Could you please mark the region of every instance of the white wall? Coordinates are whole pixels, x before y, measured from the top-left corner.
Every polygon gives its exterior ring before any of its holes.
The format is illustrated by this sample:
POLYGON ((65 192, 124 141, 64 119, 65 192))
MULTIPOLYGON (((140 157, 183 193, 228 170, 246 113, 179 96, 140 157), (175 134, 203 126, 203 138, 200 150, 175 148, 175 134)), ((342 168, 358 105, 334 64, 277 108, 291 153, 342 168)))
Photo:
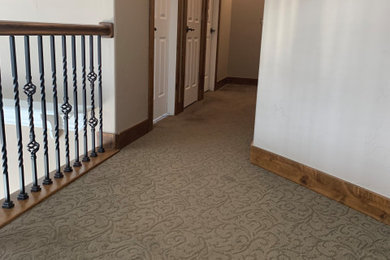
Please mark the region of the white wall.
POLYGON ((54 22, 63 23, 86 24, 95 24, 104 20, 112 21, 113 15, 113 0, 85 0, 81 1, 73 0, 64 1, 56 0, 0 0, 1 9, 0 10, 0 14, 1 20, 35 21, 40 22, 54 22))
POLYGON ((320 170, 388 197, 390 197, 390 76, 390 15, 390 1, 386 0, 369 1, 365 0, 266 0, 260 68, 260 77, 257 106, 254 145, 320 170))

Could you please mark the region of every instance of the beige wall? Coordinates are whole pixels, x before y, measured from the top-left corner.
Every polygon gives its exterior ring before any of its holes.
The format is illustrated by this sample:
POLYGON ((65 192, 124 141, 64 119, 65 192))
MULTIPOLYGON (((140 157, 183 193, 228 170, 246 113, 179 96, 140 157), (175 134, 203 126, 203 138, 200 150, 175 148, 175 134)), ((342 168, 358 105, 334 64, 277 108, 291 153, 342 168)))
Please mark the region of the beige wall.
POLYGON ((148 51, 149 45, 149 0, 115 0, 115 57, 116 101, 116 132, 119 133, 147 119, 148 117, 148 63, 149 55, 148 51))
POLYGON ((228 73, 230 77, 254 78, 258 77, 261 37, 261 23, 263 14, 264 0, 233 0, 232 11, 230 41, 229 58, 228 73))
POLYGON ((217 81, 221 80, 227 77, 258 78, 261 37, 261 23, 263 14, 264 0, 221 0, 220 40, 219 41, 218 62, 217 81))
POLYGON ((228 77, 229 58, 230 40, 231 22, 232 4, 232 0, 221 0, 220 22, 219 33, 218 59, 217 62, 217 81, 219 81, 227 77, 228 77))

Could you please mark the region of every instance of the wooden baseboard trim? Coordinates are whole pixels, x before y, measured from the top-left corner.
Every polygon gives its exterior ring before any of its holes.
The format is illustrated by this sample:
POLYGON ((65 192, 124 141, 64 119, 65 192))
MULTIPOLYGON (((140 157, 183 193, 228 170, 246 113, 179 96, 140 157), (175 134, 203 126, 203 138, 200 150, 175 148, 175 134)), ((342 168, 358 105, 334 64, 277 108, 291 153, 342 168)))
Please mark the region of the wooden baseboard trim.
POLYGON ((126 146, 130 144, 139 138, 140 138, 148 133, 149 133, 152 128, 150 125, 152 123, 148 119, 126 130, 115 136, 110 138, 114 143, 114 147, 117 149, 121 149, 126 146))
POLYGON ((229 77, 230 82, 231 84, 244 85, 258 85, 258 79, 247 78, 233 77, 229 77))
POLYGON ((217 82, 215 88, 215 90, 217 90, 228 84, 247 85, 256 85, 256 87, 258 83, 258 79, 245 78, 235 77, 227 77, 222 80, 217 82))
POLYGON ((218 90, 224 86, 230 83, 230 82, 229 78, 225 78, 221 80, 216 83, 215 87, 215 91, 218 90))
POLYGON ((363 188, 330 175, 310 167, 254 146, 251 147, 251 163, 269 171, 310 189, 329 198, 339 202, 347 206, 363 213, 373 218, 386 224, 390 225, 390 199, 363 188))
MULTIPOLYGON (((73 167, 73 171, 70 173, 64 173, 64 178, 60 179, 56 179, 52 177, 53 184, 49 185, 41 185, 42 191, 35 193, 30 193, 31 185, 27 186, 26 190, 29 194, 29 199, 22 201, 17 200, 18 192, 12 193, 11 198, 15 205, 12 209, 6 209, 0 208, 0 228, 6 225, 17 218, 22 214, 40 203, 49 197, 70 184, 108 159, 114 155, 120 150, 112 149, 106 149, 105 153, 99 153, 97 158, 91 158, 91 162, 83 162, 82 167, 73 167)), ((0 204, 1 206, 5 200, 0 200, 0 204)), ((38 181, 42 184, 43 178, 38 181)), ((51 176, 54 176, 54 173, 51 173, 51 176)))
POLYGON ((124 131, 119 134, 105 133, 103 135, 103 141, 104 147, 110 148, 113 149, 121 149, 130 144, 139 138, 143 136, 149 132, 152 131, 153 127, 153 122, 148 119, 124 131))

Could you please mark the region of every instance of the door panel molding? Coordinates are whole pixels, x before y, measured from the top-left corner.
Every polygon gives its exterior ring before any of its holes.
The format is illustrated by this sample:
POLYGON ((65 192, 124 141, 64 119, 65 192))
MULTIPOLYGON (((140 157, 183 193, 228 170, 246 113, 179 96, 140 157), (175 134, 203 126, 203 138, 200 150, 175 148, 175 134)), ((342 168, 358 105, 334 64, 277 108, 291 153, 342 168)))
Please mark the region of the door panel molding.
POLYGON ((154 111, 153 115, 154 121, 164 115, 168 113, 169 71, 169 59, 171 54, 169 50, 171 40, 170 37, 170 29, 171 11, 173 3, 166 0, 155 0, 155 14, 154 37, 154 73, 154 111))
MULTIPOLYGON (((179 1, 178 12, 178 18, 177 57, 176 82, 175 105, 175 113, 176 115, 180 113, 184 110, 184 91, 185 83, 186 61, 186 43, 187 39, 186 34, 188 2, 188 0, 179 1)), ((200 46, 199 68, 197 77, 199 82, 198 93, 198 100, 202 100, 204 97, 204 84, 205 66, 206 44, 207 16, 208 0, 202 0, 201 17, 201 33, 199 46, 200 46)))

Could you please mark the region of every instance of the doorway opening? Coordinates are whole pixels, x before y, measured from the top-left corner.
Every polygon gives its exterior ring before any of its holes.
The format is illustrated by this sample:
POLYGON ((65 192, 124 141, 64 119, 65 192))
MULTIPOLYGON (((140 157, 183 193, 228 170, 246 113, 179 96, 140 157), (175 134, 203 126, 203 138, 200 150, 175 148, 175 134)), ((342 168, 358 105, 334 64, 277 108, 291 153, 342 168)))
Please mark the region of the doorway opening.
POLYGON ((155 123, 169 115, 175 115, 180 113, 188 106, 195 102, 203 99, 205 91, 214 90, 216 81, 216 67, 217 57, 219 10, 220 0, 154 0, 153 7, 153 23, 151 35, 153 35, 153 43, 154 58, 153 65, 154 75, 153 79, 154 83, 153 100, 153 117, 155 123))
POLYGON ((264 0, 231 0, 227 1, 221 1, 220 6, 219 36, 217 60, 217 79, 216 90, 227 84, 250 85, 257 85, 259 73, 259 65, 261 48, 262 30, 262 25, 264 9, 264 0))

